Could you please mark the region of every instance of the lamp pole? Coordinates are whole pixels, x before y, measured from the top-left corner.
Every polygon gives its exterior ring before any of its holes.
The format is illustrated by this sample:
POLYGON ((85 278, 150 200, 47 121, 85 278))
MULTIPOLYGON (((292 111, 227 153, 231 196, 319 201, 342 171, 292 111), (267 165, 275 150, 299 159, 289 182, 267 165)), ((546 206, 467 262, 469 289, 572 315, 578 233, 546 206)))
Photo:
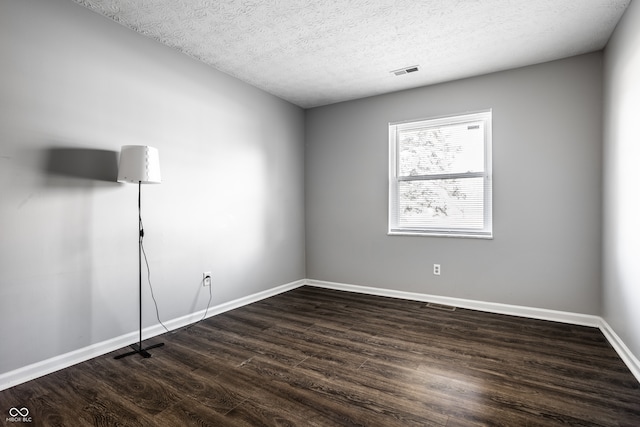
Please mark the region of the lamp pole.
POLYGON ((160 183, 159 163, 157 156, 157 150, 151 147, 143 146, 124 146, 121 153, 118 181, 138 183, 138 222, 139 226, 138 241, 139 263, 139 340, 137 344, 131 344, 133 351, 115 356, 115 359, 120 359, 135 354, 139 354, 146 359, 152 356, 147 350, 163 346, 165 343, 158 343, 145 348, 142 347, 142 263, 144 231, 141 213, 141 189, 142 183, 160 183))

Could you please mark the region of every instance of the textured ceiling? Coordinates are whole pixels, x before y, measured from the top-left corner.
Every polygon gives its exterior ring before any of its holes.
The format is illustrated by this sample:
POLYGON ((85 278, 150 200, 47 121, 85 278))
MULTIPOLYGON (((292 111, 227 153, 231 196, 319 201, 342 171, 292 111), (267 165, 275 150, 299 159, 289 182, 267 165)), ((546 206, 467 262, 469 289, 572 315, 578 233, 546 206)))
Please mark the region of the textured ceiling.
POLYGON ((73 0, 127 27, 176 49, 237 78, 302 107, 307 108, 544 62, 598 50, 604 47, 630 0, 285 0, 73 0), (418 72, 397 76, 390 71, 413 65, 421 66, 418 72))

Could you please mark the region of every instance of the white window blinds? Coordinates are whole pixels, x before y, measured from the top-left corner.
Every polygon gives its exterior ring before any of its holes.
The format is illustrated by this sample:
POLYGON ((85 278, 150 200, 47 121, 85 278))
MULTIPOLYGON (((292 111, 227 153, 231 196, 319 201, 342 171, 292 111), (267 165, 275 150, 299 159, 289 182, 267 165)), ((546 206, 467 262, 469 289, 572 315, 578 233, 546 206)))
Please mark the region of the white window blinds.
POLYGON ((491 203, 491 110, 468 114, 410 122, 390 124, 389 234, 443 235, 492 238, 491 203))

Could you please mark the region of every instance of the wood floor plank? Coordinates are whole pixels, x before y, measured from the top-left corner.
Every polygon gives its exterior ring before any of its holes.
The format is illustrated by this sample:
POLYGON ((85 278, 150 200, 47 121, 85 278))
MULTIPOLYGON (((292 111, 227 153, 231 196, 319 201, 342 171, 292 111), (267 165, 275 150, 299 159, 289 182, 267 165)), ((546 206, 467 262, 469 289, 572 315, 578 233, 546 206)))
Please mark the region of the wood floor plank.
POLYGON ((112 356, 128 351, 123 349, 0 392, 0 412, 15 408, 28 407, 34 426, 324 426, 469 426, 640 426, 640 385, 599 330, 594 328, 460 309, 450 312, 429 308, 423 303, 305 286, 210 318, 196 324, 149 340, 147 345, 162 341, 166 345, 152 350, 152 357, 147 359, 135 355, 115 361, 112 356))
MULTIPOLYGON (((344 425, 345 415, 329 402, 324 402, 320 395, 310 390, 312 381, 304 378, 298 378, 299 384, 292 384, 281 380, 276 376, 267 374, 262 376, 251 369, 245 369, 245 365, 228 370, 221 374, 220 379, 229 386, 241 391, 248 398, 243 404, 231 411, 229 415, 240 418, 240 425, 244 425, 248 415, 238 415, 247 411, 246 405, 250 406, 259 405, 264 412, 264 407, 273 408, 279 413, 279 419, 287 419, 291 420, 297 417, 302 420, 324 420, 325 425, 344 425)), ((254 425, 270 425, 267 419, 262 423, 257 423, 254 425)), ((296 425, 309 425, 304 422, 296 425)), ((290 369, 281 365, 281 369, 290 369)), ((252 359, 246 363, 251 363, 252 359)))
POLYGON ((434 425, 443 426, 446 421, 446 417, 436 413, 414 406, 411 411, 405 411, 407 403, 388 395, 385 399, 380 399, 379 391, 373 387, 359 385, 353 382, 345 384, 335 376, 330 377, 313 374, 299 367, 292 369, 259 357, 242 366, 244 370, 249 370, 264 380, 284 388, 288 386, 290 395, 295 395, 294 399, 300 400, 304 396, 313 396, 309 401, 326 418, 341 422, 347 425, 363 423, 363 425, 376 425, 375 421, 383 414, 389 415, 385 420, 385 425, 390 426, 434 425))
POLYGON ((231 423, 226 415, 206 405, 203 405, 200 400, 187 397, 168 408, 164 411, 154 416, 153 421, 155 426, 206 427, 235 426, 241 426, 252 427, 249 425, 235 422, 231 423))
POLYGON ((112 393, 122 396, 138 408, 138 411, 147 416, 152 416, 164 410, 181 399, 180 395, 176 393, 164 383, 164 380, 146 369, 143 360, 134 355, 124 359, 115 360, 111 357, 104 357, 93 359, 74 368, 83 373, 95 383, 104 387, 112 393))

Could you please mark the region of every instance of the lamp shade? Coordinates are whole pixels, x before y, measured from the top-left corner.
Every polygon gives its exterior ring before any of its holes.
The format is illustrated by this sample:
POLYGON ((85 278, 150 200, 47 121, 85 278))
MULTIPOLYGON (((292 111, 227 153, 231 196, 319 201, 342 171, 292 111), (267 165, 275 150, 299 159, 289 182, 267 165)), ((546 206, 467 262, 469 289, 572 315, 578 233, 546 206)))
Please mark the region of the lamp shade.
POLYGON ((159 159, 159 153, 157 149, 149 146, 126 145, 121 148, 118 176, 117 180, 120 182, 141 183, 147 184, 154 183, 161 183, 161 179, 159 159))

